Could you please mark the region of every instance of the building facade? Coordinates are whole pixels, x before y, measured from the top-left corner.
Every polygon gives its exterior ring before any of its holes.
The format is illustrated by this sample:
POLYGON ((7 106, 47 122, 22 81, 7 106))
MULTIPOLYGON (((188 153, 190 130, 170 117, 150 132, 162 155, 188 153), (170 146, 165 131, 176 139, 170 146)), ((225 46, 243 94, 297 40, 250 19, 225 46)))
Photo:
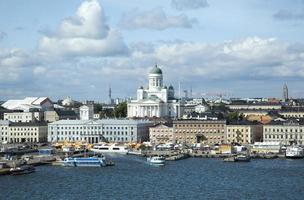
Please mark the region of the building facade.
POLYGON ((264 135, 263 136, 263 140, 266 142, 279 142, 283 145, 290 145, 294 143, 301 145, 304 144, 304 125, 303 121, 289 120, 287 121, 272 121, 271 123, 264 125, 263 130, 264 135))
POLYGON ((226 136, 225 132, 226 122, 225 120, 174 120, 173 123, 174 139, 176 143, 195 144, 193 143, 214 144, 222 144, 226 143, 226 136))
POLYGON ((19 122, 15 123, 8 121, 1 121, 0 126, 0 138, 1 142, 12 143, 32 143, 47 142, 47 124, 42 122, 37 123, 29 122, 19 122))
POLYGON ((168 125, 160 124, 154 127, 150 127, 149 130, 149 141, 153 144, 167 143, 171 143, 175 142, 174 139, 173 131, 173 127, 168 125))
POLYGON ((104 120, 62 120, 51 123, 48 126, 48 142, 69 141, 71 142, 76 141, 85 141, 91 143, 97 143, 105 140, 109 142, 120 142, 124 143, 129 142, 141 142, 149 140, 149 128, 152 124, 151 122, 142 120, 126 120, 106 119, 104 120))
POLYGON ((180 117, 181 109, 180 101, 177 100, 174 96, 174 90, 173 86, 167 87, 163 85, 163 76, 162 71, 157 65, 149 72, 149 86, 145 89, 141 86, 137 91, 137 100, 131 100, 128 104, 128 118, 137 117, 171 117, 173 118, 180 117))
POLYGON ((260 124, 248 122, 235 122, 231 123, 226 126, 227 142, 229 144, 233 143, 244 144, 252 144, 256 141, 261 141, 263 136, 263 126, 260 124))
POLYGON ((4 113, 4 120, 8 120, 12 122, 29 122, 42 121, 43 119, 43 112, 10 112, 8 113, 4 113))

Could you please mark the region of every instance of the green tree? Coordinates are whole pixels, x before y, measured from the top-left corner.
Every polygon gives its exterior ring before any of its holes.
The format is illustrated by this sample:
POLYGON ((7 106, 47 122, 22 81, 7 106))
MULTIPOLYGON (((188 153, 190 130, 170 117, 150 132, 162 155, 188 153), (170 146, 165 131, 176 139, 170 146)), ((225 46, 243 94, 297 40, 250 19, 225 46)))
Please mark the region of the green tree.
POLYGON ((102 105, 98 103, 94 104, 94 109, 95 113, 100 113, 103 109, 102 105))
POLYGON ((128 103, 124 102, 119 104, 114 108, 114 116, 117 118, 123 118, 127 116, 127 104, 128 103))

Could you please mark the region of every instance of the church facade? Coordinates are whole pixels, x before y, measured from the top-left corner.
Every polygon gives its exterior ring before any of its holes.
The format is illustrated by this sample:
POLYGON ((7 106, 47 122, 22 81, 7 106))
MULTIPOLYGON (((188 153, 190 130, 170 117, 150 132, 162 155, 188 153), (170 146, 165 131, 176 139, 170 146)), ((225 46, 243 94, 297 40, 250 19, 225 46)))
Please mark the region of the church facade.
POLYGON ((148 76, 149 80, 149 84, 147 88, 140 87, 137 91, 137 97, 135 100, 131 100, 128 104, 128 118, 137 117, 167 117, 176 118, 180 117, 181 108, 180 101, 174 97, 174 89, 172 85, 168 87, 163 85, 163 76, 162 71, 156 64, 150 72, 148 76))

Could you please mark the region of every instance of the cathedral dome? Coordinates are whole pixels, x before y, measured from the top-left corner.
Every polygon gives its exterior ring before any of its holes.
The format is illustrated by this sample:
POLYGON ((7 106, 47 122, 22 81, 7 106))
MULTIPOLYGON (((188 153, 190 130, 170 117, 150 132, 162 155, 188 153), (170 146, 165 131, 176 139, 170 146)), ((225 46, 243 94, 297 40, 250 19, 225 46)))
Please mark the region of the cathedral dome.
POLYGON ((156 65, 155 65, 150 72, 150 74, 162 74, 162 70, 156 65))

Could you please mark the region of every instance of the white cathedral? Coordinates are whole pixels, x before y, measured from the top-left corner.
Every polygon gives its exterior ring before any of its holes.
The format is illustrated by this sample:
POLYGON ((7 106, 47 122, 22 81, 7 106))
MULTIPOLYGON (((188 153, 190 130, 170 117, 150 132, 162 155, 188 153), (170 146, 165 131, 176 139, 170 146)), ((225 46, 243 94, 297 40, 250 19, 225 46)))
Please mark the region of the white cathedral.
POLYGON ((163 86, 163 76, 162 71, 156 64, 148 75, 149 79, 149 86, 145 89, 141 86, 137 91, 137 100, 131 100, 128 104, 128 117, 167 117, 176 118, 180 117, 180 101, 174 97, 174 89, 172 85, 168 86, 170 87, 163 86))

